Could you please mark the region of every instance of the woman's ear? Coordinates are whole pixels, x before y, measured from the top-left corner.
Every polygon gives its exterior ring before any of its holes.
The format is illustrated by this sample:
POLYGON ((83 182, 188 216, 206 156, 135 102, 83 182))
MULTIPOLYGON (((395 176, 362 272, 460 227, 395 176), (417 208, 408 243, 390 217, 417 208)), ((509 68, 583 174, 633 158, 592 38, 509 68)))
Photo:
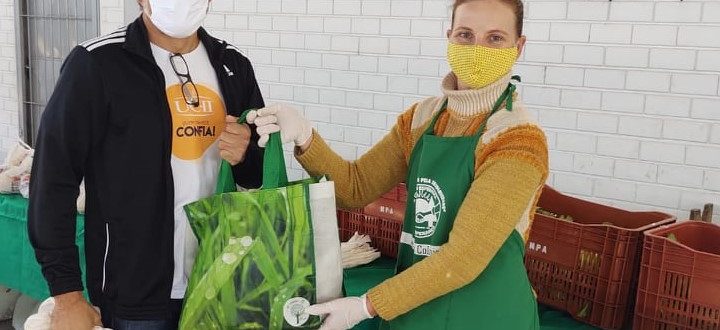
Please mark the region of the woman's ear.
POLYGON ((446 32, 446 36, 449 40, 451 38, 451 34, 452 30, 450 29, 449 28, 446 32))
POLYGON ((518 49, 518 58, 521 56, 523 51, 524 51, 524 47, 527 41, 526 36, 523 35, 518 38, 517 46, 516 46, 518 49))

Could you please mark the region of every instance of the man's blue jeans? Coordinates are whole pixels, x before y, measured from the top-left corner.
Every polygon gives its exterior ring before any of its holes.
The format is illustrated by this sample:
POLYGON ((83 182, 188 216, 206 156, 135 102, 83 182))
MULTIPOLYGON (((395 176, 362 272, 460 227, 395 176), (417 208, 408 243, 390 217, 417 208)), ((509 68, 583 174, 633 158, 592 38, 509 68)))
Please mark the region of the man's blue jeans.
POLYGON ((151 320, 130 320, 119 318, 114 316, 108 311, 103 311, 102 315, 103 323, 106 328, 110 328, 114 330, 177 330, 182 307, 183 300, 172 300, 170 306, 170 310, 167 318, 151 320))

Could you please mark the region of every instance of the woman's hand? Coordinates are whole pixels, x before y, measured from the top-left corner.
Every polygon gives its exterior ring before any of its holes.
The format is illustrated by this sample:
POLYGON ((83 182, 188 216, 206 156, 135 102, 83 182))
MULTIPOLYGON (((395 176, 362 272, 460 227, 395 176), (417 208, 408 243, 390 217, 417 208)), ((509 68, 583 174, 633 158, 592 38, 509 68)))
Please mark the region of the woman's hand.
POLYGON ((361 322, 365 320, 373 317, 374 311, 368 299, 364 295, 361 297, 349 297, 337 299, 326 303, 311 306, 305 311, 312 315, 326 315, 320 330, 341 330, 350 329, 361 322))
POLYGON ((250 111, 247 116, 247 122, 257 126, 257 132, 260 136, 258 144, 261 148, 266 146, 270 134, 280 132, 281 134, 283 143, 293 142, 304 151, 309 145, 312 139, 312 124, 306 119, 294 108, 288 105, 282 104, 277 104, 262 109, 250 111))

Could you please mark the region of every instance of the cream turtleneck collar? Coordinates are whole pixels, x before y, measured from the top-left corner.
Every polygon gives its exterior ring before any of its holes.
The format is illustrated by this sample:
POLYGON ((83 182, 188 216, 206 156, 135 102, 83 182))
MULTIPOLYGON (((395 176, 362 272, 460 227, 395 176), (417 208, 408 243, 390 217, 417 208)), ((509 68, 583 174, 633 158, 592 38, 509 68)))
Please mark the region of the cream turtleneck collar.
POLYGON ((512 74, 508 74, 502 77, 495 82, 485 87, 479 89, 457 90, 457 77, 451 71, 444 79, 442 83, 442 89, 444 94, 448 99, 447 110, 463 117, 468 117, 483 113, 490 112, 493 106, 497 100, 506 89, 511 78, 512 74))

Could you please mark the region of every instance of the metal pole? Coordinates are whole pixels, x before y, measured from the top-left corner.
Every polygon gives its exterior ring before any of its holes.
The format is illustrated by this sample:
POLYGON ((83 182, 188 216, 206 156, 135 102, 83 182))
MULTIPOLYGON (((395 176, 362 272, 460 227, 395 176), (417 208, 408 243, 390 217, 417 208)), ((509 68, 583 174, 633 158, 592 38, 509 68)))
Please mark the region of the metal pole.
MULTIPOLYGON (((36 98, 35 81, 35 73, 34 54, 36 50, 33 47, 34 41, 39 25, 36 19, 32 19, 28 16, 26 19, 28 27, 26 38, 27 54, 27 84, 29 93, 27 99, 31 124, 30 128, 31 140, 34 146, 36 134, 36 110, 33 104, 36 98)), ((37 2, 32 8, 29 1, 25 3, 27 10, 26 14, 30 15, 36 11, 37 2)))
POLYGON ((26 39, 28 27, 26 18, 23 16, 27 11, 27 5, 26 0, 18 0, 15 2, 16 30, 16 57, 17 89, 19 116, 19 132, 20 138, 32 146, 32 128, 31 113, 29 113, 25 103, 27 96, 26 84, 27 78, 26 68, 27 66, 27 54, 26 39))

